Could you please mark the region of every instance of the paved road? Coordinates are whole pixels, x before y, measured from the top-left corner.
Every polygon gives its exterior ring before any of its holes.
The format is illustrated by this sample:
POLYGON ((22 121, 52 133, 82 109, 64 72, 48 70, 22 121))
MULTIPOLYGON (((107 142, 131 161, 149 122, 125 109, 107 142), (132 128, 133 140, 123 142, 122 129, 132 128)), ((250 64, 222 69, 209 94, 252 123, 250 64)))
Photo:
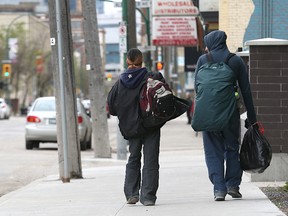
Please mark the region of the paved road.
MULTIPOLYGON (((9 192, 17 189, 35 180, 49 175, 59 173, 57 144, 52 143, 40 144, 40 149, 26 150, 25 147, 25 117, 12 117, 8 120, 0 120, 0 193, 0 197, 9 192)), ((85 168, 92 166, 98 166, 98 163, 93 162, 94 152, 93 150, 81 151, 82 167, 85 168)), ((116 141, 116 118, 108 119, 108 123, 110 135, 110 140, 113 148, 115 149, 116 141)))

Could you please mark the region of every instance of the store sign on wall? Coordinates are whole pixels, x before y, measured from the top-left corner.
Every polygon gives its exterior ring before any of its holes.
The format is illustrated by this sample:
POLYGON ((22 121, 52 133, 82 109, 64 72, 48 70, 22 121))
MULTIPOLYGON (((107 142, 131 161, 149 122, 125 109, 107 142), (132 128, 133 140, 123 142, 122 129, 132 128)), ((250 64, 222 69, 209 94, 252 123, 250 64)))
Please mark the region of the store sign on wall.
POLYGON ((198 8, 194 6, 191 0, 153 0, 152 15, 153 28, 152 41, 153 45, 160 46, 196 46, 198 41, 197 34, 196 16, 199 14, 198 8))
POLYGON ((182 16, 182 17, 177 16, 171 17, 172 16, 168 17, 153 17, 153 37, 152 41, 153 45, 164 46, 196 46, 197 44, 197 34, 196 21, 195 17, 182 16))

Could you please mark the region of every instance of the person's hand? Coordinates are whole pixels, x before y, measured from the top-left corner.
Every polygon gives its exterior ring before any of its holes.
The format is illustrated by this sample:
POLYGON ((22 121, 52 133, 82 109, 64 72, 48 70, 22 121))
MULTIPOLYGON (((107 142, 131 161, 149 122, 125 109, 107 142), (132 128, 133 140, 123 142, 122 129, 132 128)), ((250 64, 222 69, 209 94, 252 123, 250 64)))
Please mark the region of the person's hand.
POLYGON ((252 124, 253 127, 257 127, 257 128, 262 135, 264 135, 264 129, 263 125, 259 122, 256 121, 256 122, 252 124))
POLYGON ((244 125, 247 130, 251 124, 250 123, 248 119, 245 119, 245 125, 244 125))

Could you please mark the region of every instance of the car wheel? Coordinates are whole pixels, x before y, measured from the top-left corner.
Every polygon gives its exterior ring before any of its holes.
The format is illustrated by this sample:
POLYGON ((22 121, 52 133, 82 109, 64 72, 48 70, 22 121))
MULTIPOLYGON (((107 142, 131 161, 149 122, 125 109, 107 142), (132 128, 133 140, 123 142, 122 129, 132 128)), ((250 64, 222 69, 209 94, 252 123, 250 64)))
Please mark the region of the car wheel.
POLYGON ((33 147, 35 148, 39 148, 39 142, 33 142, 33 147))
POLYGON ((31 150, 29 149, 33 149, 34 145, 33 141, 26 140, 26 149, 31 150))

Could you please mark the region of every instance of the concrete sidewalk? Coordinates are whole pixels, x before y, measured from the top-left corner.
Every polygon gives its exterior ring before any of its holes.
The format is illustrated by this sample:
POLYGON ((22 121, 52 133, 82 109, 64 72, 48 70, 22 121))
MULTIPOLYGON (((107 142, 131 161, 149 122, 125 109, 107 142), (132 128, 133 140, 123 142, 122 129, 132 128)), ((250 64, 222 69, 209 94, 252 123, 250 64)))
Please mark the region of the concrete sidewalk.
POLYGON ((0 198, 0 216, 30 216, 35 215, 40 216, 44 215, 55 216, 71 215, 84 216, 166 216, 209 216, 213 215, 222 216, 285 216, 262 192, 255 183, 248 182, 248 178, 243 175, 243 182, 241 185, 241 192, 243 196, 242 200, 233 199, 227 195, 225 202, 215 202, 213 199, 213 189, 211 184, 208 179, 206 167, 203 152, 201 134, 197 137, 189 125, 187 125, 185 115, 184 115, 164 125, 162 132, 160 162, 160 186, 157 194, 158 198, 155 206, 146 207, 139 203, 135 205, 127 205, 124 196, 123 189, 126 161, 114 159, 103 159, 89 158, 81 158, 85 161, 91 161, 97 163, 106 165, 89 168, 84 167, 83 174, 84 178, 76 180, 72 179, 70 183, 63 183, 59 179, 58 175, 49 176, 45 178, 37 180, 26 186, 16 191, 10 193, 0 198))

